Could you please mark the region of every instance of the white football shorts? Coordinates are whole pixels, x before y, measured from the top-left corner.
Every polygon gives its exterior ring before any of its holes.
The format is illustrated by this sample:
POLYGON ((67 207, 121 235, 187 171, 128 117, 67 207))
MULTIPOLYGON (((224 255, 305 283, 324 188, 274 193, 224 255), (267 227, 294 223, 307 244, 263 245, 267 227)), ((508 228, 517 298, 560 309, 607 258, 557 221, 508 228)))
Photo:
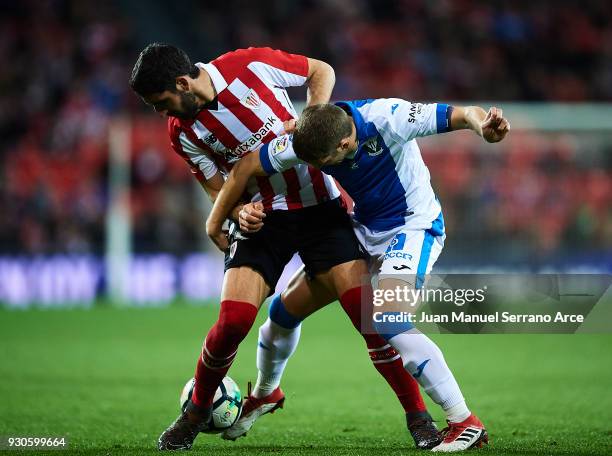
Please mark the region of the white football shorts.
POLYGON ((406 279, 411 276, 415 278, 415 288, 422 288, 426 277, 430 273, 444 246, 445 236, 443 214, 441 212, 429 229, 417 229, 402 227, 387 231, 372 231, 360 223, 353 219, 353 227, 359 241, 370 256, 370 273, 374 276, 395 276, 399 279, 406 279))

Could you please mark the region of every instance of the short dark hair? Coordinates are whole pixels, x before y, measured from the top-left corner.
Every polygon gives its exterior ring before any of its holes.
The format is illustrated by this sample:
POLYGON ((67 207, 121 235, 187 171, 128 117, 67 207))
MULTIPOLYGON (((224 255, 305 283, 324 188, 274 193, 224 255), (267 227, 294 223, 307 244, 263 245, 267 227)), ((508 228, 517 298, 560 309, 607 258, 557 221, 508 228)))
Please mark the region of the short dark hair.
POLYGON ((299 158, 307 162, 314 161, 324 158, 334 151, 342 139, 351 135, 352 131, 352 119, 344 110, 337 106, 332 104, 319 104, 308 107, 304 110, 297 122, 295 130, 293 134, 293 147, 296 154, 299 158))
POLYGON ((192 64, 187 54, 179 48, 171 45, 160 43, 151 43, 142 50, 133 68, 129 83, 131 88, 142 97, 167 90, 174 92, 176 91, 176 77, 187 75, 192 78, 196 78, 199 74, 199 69, 196 65, 192 64))

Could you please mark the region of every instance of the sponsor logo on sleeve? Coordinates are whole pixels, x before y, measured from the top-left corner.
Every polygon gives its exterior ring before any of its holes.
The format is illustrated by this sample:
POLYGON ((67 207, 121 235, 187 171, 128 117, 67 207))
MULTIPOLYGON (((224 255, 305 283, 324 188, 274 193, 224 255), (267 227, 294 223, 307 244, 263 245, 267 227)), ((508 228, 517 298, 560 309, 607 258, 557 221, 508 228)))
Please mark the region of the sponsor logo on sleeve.
POLYGON ((423 104, 419 103, 412 103, 409 112, 408 123, 412 123, 416 122, 416 117, 417 115, 421 115, 423 104))

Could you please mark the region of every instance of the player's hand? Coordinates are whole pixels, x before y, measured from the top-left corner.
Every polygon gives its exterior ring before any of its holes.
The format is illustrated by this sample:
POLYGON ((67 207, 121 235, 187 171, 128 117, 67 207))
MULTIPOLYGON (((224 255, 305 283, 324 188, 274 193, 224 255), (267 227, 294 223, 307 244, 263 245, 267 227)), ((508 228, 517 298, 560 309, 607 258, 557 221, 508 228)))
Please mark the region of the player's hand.
POLYGON ((296 125, 296 119, 291 119, 283 122, 284 129, 284 133, 287 134, 293 133, 295 129, 296 125))
POLYGON ((482 131, 482 136, 488 143, 495 143, 502 140, 510 130, 510 123, 503 117, 503 113, 501 109, 496 107, 491 107, 481 125, 482 131))
POLYGON ((263 220, 266 216, 263 205, 260 201, 256 202, 245 204, 239 212, 239 226, 241 231, 245 233, 251 233, 259 231, 263 226, 263 220))
POLYGON ((210 221, 209 219, 206 224, 206 230, 207 234, 216 246, 224 253, 229 247, 229 242, 226 233, 222 231, 222 224, 218 224, 210 221))

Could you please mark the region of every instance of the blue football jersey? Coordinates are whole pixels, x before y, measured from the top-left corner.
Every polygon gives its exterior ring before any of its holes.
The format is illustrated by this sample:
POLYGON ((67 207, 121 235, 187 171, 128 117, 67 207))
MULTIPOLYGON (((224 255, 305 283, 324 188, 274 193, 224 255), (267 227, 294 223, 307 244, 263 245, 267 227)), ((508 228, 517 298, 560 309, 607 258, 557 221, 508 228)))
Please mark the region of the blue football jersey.
MULTIPOLYGON (((429 104, 413 103, 397 98, 337 102, 337 104, 351 115, 356 126, 358 145, 357 151, 337 165, 323 167, 322 171, 334 177, 354 200, 354 219, 373 231, 389 231, 401 226, 417 229, 429 229, 442 210, 430 183, 430 174, 423 160, 415 138, 449 131, 452 108, 446 104, 429 104)), ((260 157, 264 169, 270 174, 285 170, 301 161, 295 156, 291 141, 280 137, 261 148, 260 157)))

